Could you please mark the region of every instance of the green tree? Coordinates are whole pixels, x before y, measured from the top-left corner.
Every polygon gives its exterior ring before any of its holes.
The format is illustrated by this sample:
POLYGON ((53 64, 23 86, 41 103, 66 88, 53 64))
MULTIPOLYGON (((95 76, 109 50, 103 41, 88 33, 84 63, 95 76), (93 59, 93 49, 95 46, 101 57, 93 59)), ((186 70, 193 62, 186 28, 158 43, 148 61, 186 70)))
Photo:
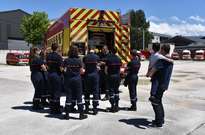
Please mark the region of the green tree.
POLYGON ((42 43, 44 37, 49 25, 49 21, 48 16, 45 12, 32 12, 34 13, 30 16, 25 16, 22 20, 21 24, 20 29, 24 37, 27 42, 32 44, 32 46, 34 46, 42 43))
POLYGON ((131 23, 130 21, 131 25, 131 48, 136 49, 142 49, 143 47, 143 32, 144 34, 144 38, 145 48, 147 48, 153 36, 152 35, 148 30, 150 26, 149 21, 146 20, 145 14, 143 10, 139 10, 133 11, 135 10, 130 10, 130 17, 131 23))

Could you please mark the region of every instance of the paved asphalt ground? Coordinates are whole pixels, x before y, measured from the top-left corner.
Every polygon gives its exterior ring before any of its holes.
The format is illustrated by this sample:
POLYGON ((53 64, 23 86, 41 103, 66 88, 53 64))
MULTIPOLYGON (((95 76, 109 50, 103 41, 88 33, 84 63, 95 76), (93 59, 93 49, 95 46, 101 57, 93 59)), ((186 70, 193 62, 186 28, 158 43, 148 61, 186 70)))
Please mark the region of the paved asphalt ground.
MULTIPOLYGON (((204 135, 205 133, 205 62, 181 61, 176 61, 175 63, 173 75, 169 90, 165 94, 163 99, 166 118, 164 128, 160 129, 153 128, 149 126, 150 122, 155 117, 151 106, 148 100, 149 96, 150 84, 149 80, 144 77, 147 68, 148 62, 142 62, 142 67, 139 75, 140 79, 138 87, 138 112, 129 112, 124 109, 130 106, 129 97, 127 88, 121 86, 120 105, 123 108, 117 113, 110 113, 103 111, 110 104, 107 102, 100 102, 100 106, 101 110, 97 116, 89 115, 89 118, 81 121, 77 119, 79 115, 73 114, 74 119, 68 120, 63 120, 61 115, 54 117, 48 114, 48 109, 40 112, 33 112, 31 108, 31 101, 34 90, 30 80, 30 75, 29 68, 24 66, 14 66, 0 65, 0 135, 138 135, 204 135)), ((61 103, 63 106, 65 99, 63 96, 61 103)))

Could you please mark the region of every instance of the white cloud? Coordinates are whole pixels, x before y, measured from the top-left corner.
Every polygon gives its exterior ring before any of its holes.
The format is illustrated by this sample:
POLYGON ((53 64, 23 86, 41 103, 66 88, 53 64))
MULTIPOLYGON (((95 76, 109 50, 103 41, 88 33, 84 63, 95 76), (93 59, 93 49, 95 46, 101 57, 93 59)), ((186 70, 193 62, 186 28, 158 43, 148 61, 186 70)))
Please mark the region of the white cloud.
POLYGON ((205 19, 199 16, 191 16, 188 18, 197 22, 205 22, 205 19))
POLYGON ((155 16, 152 16, 148 17, 149 22, 150 21, 159 22, 161 21, 161 19, 155 16))
POLYGON ((177 16, 173 16, 169 18, 174 21, 181 22, 181 21, 177 16))
POLYGON ((184 23, 180 24, 170 24, 165 22, 160 23, 150 22, 150 29, 149 29, 150 31, 164 34, 168 34, 173 36, 175 35, 179 35, 194 36, 205 35, 205 25, 199 24, 194 24, 188 23, 182 24, 184 23))

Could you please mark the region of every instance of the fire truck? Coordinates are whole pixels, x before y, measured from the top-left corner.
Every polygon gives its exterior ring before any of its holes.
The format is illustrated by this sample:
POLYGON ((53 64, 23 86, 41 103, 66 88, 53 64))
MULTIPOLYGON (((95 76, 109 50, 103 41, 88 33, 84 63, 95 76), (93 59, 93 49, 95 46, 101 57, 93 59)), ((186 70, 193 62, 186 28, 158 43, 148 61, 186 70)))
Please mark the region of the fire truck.
POLYGON ((196 50, 195 53, 194 60, 204 60, 205 58, 205 51, 203 50, 196 50))
POLYGON ((80 54, 83 55, 87 54, 88 50, 90 46, 94 47, 100 51, 103 46, 107 45, 109 50, 112 51, 115 46, 117 49, 117 54, 121 59, 123 63, 127 63, 131 59, 130 50, 130 28, 129 23, 125 25, 121 23, 121 17, 120 13, 115 11, 101 10, 93 9, 75 8, 71 8, 53 24, 49 28, 47 34, 46 32, 45 46, 48 51, 53 43, 57 43, 60 47, 60 51, 64 57, 66 56, 69 50, 70 46, 74 45, 78 46, 80 54))
POLYGON ((182 55, 182 60, 191 60, 191 51, 189 50, 183 50, 182 55))

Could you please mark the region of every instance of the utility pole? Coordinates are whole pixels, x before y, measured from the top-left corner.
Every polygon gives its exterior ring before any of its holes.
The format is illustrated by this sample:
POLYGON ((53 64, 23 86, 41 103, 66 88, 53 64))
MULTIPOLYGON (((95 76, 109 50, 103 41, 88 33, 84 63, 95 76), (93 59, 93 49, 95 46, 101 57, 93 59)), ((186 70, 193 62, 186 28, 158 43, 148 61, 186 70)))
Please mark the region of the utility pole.
POLYGON ((143 51, 145 48, 145 35, 144 28, 142 28, 143 38, 143 51))

